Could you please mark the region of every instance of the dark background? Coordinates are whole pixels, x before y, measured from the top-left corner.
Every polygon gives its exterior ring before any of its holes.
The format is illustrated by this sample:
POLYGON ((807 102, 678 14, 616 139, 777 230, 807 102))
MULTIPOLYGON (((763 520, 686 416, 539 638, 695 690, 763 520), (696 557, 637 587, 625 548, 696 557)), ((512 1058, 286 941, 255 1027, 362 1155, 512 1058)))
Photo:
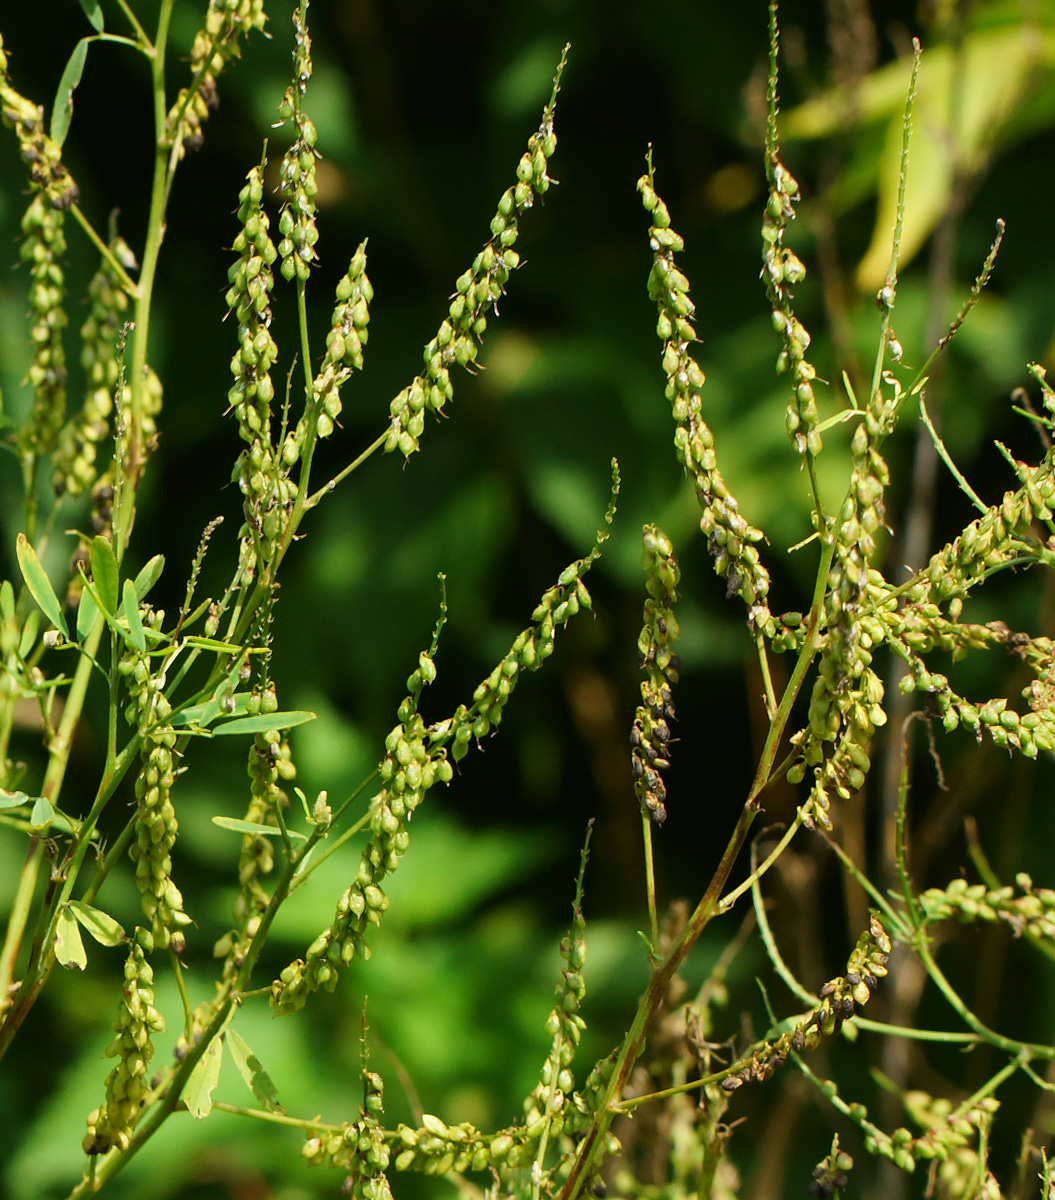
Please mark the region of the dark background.
MULTIPOLYGON (((301 787, 343 797, 371 770, 438 609, 437 571, 446 572, 450 615, 424 711, 434 720, 471 696, 565 564, 588 551, 606 503, 611 457, 619 458, 623 487, 614 535, 589 580, 595 608, 569 625, 544 671, 521 682, 499 735, 466 758, 452 788, 429 794, 370 966, 292 1023, 247 1008, 240 1021, 292 1114, 354 1119, 361 997, 369 993, 374 1065, 389 1077, 388 1118, 411 1120, 389 1053, 410 1073, 426 1110, 489 1128, 514 1119, 547 1048, 542 1033, 585 822, 598 819, 587 889, 590 1053, 603 1054, 624 1029, 645 973, 634 930, 644 924, 639 822, 625 743, 639 687, 635 644, 641 617, 640 524, 657 520, 673 538, 684 571, 679 722, 666 824, 656 838, 661 901, 700 895, 733 825, 762 744, 761 686, 740 610, 711 572, 693 498, 675 461, 647 283, 647 222, 634 189, 651 142, 659 187, 683 236, 721 466, 747 517, 767 532, 774 611, 807 608, 815 550, 786 551, 809 534, 807 489, 782 431, 786 397, 759 269, 766 36, 764 5, 535 2, 530 4, 318 1, 309 13, 316 70, 305 104, 320 130, 320 264, 308 293, 315 352, 321 352, 335 283, 364 237, 375 291, 365 372, 345 388, 342 426, 316 457, 320 482, 375 438, 445 311, 454 280, 472 260, 546 99, 562 45, 573 45, 557 109, 556 188, 521 223, 522 265, 487 333, 478 376, 459 376, 448 422, 430 423, 413 460, 374 457, 315 513, 289 559, 277 611, 274 670, 283 706, 319 713, 293 740, 301 787)), ((289 4, 269 6, 271 41, 254 34, 220 81, 221 106, 176 178, 156 294, 150 359, 166 385, 161 444, 142 494, 131 554, 167 557, 159 598, 174 611, 203 525, 225 515, 203 575, 203 591, 222 591, 232 566, 241 506, 229 472, 240 443, 225 400, 235 336, 223 303, 238 190, 269 136, 274 170, 287 134, 269 129, 289 76, 289 4)), ((896 325, 909 363, 919 364, 976 275, 1000 216, 1010 230, 990 291, 950 351, 929 398, 951 452, 987 501, 1014 484, 991 439, 1035 461, 1040 443, 1007 399, 1030 361, 1051 357, 1053 244, 1047 233, 1055 88, 1040 56, 1008 111, 989 111, 977 157, 955 182, 936 235, 904 270, 896 325)), ((825 139, 788 142, 783 156, 804 191, 793 243, 811 271, 796 307, 813 336, 825 418, 846 405, 839 375, 867 380, 879 327, 870 290, 855 288, 854 270, 873 237, 883 141, 900 120, 900 102, 825 139)), ((85 976, 55 975, 7 1063, 0 1096, 7 1195, 61 1196, 77 1176, 84 1114, 100 1100, 116 955, 96 951, 85 976)), ((960 736, 941 745, 952 791, 939 795, 925 755, 918 770, 919 886, 949 882, 965 859, 962 817, 974 811, 991 858, 1006 878, 1025 868, 1047 883, 1051 768, 1027 769, 960 736)), ((962 5, 950 15, 921 3, 785 4, 784 110, 903 56, 914 34, 934 52, 1024 21, 1015 5, 962 5)), ((114 1186, 114 1195, 295 1197, 336 1193, 339 1177, 300 1168, 295 1135, 217 1113, 207 1123, 175 1122, 114 1186)), ((132 247, 143 238, 151 161, 147 67, 128 48, 92 46, 64 155, 99 230, 113 208, 132 247)), ((226 927, 237 841, 209 818, 241 815, 247 794, 242 761, 205 746, 179 784, 176 874, 199 926, 189 958, 193 998, 207 995, 210 942, 226 927)), ((865 1173, 873 1170, 855 1137, 788 1077, 730 1109, 751 1119, 731 1142, 747 1196, 800 1195, 837 1127, 865 1173)), ((819 845, 804 840, 772 885, 788 956, 809 988, 840 971, 867 910, 819 845)), ((1051 975, 1003 936, 970 933, 957 980, 986 1017, 1017 1036, 1050 1039, 1051 975), (1010 1001, 985 990, 1002 977, 1018 979, 1010 1001)), ((90 31, 74 5, 7 6, 0 23, 14 84, 47 104, 75 41, 90 31)), ((355 856, 335 857, 277 930, 268 978, 326 926, 355 856)), ((22 406, 24 274, 0 277, 0 378, 8 412, 22 406)), ((970 615, 1048 632, 1049 595, 1038 577, 989 588, 970 615)), ((984 1055, 914 1058, 913 1084, 961 1098, 986 1078, 984 1055)), ((839 831, 871 846, 867 864, 885 884, 881 764, 839 831)), ((741 1033, 741 1009, 766 1022, 752 978, 770 971, 754 942, 736 959, 720 1040, 741 1033)), ((0 143, 0 242, 15 263, 22 170, 10 135, 0 143)), ((895 477, 887 515, 896 530, 908 506, 917 425, 913 408, 887 452, 895 477)), ((934 515, 934 545, 972 519, 968 503, 944 474, 923 507, 934 515)), ((70 333, 79 325, 93 253, 69 221, 70 333)), ((63 799, 90 794, 102 722, 89 715, 63 799)), ((179 87, 200 13, 180 2, 171 25, 170 91, 179 87)), ((1014 694, 1025 684, 1001 660, 966 669, 970 695, 1014 694)), ((834 500, 845 488, 845 426, 828 434, 821 483, 834 500)), ((13 547, 20 478, 6 457, 0 472, 5 554, 13 547)), ((697 983, 735 932, 736 915, 711 931, 686 972, 697 983)), ((275 302, 281 374, 297 339, 289 290, 275 302)), ((12 895, 23 848, 0 831, 0 901, 12 895)), ((137 901, 129 875, 104 895, 110 912, 134 924, 137 901)), ((928 993, 916 1019, 949 1028, 954 1020, 928 993)), ((773 793, 769 819, 790 818, 797 798, 789 787, 773 793)), ((1053 5, 1034 5, 1032 31, 1047 46, 1053 5)), ((248 1095, 228 1065, 223 1097, 247 1104, 248 1095)), ((170 1029, 179 1028, 173 990, 158 982, 170 1029)), ((896 536, 883 549, 892 578, 904 556, 896 536)), ((859 1062, 847 1091, 873 1101, 859 1062)), ((1034 1119, 1024 1090, 1006 1125, 1034 1119)), ((817 1071, 855 1062, 839 1044, 817 1071)), ((40 750, 27 730, 17 750, 31 760, 40 750)), ((925 154, 912 167, 924 181, 936 170, 925 154)), ((1004 1167, 1019 1147, 994 1138, 1004 1167)), ((778 1012, 797 1004, 774 982, 778 1012)), ((71 503, 58 528, 85 520, 71 503)), ((399 1195, 425 1185, 399 1177, 399 1195)), ((107 29, 125 30, 106 3, 107 29)))

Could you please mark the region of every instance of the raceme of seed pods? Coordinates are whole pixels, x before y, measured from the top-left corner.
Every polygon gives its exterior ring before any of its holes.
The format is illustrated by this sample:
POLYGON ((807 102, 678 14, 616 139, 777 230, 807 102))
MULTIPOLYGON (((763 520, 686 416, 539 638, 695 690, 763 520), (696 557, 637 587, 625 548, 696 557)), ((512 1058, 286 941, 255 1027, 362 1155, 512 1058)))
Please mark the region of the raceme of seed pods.
MULTIPOLYGON (((290 137, 278 167, 277 203, 265 193, 266 149, 239 193, 227 294, 234 345, 225 397, 240 447, 231 470, 243 507, 230 583, 219 596, 198 597, 199 572, 220 520, 205 529, 180 607, 171 618, 149 598, 166 565, 157 554, 135 574, 126 565, 139 485, 160 437, 162 384, 145 357, 151 293, 174 170, 204 139, 225 67, 267 23, 262 0, 210 0, 188 56, 189 81, 170 100, 157 88, 158 158, 148 235, 136 254, 116 230, 95 234, 62 158, 66 129, 17 90, 0 40, 0 116, 14 134, 29 183, 20 254, 28 280, 27 414, 12 439, 25 485, 24 526, 15 548, 22 581, 0 583, 0 712, 28 698, 40 708, 49 761, 40 780, 23 779, 0 738, 3 809, 31 841, 0 963, 0 1055, 8 1048, 56 966, 84 968, 83 928, 102 951, 125 947, 108 1072, 87 1121, 82 1197, 103 1187, 179 1109, 203 1118, 212 1106, 210 1074, 235 1045, 238 1010, 266 994, 276 1017, 297 1014, 364 964, 385 928, 391 878, 412 848, 413 815, 499 725, 522 678, 546 664, 566 623, 594 603, 585 581, 611 531, 620 476, 591 551, 564 568, 488 675, 446 718, 421 712, 425 689, 435 681, 446 598, 429 645, 417 654, 375 772, 343 803, 299 791, 290 730, 313 714, 282 710, 272 669, 279 570, 305 516, 368 454, 420 451, 428 414, 446 413, 458 368, 473 370, 488 324, 519 265, 519 222, 552 187, 556 102, 567 55, 560 56, 551 94, 473 262, 456 280, 420 371, 392 400, 377 438, 336 480, 311 490, 317 441, 337 436, 354 373, 364 369, 373 297, 364 238, 337 284, 321 353, 312 357, 305 299, 320 252, 316 172, 320 135, 310 115, 312 64, 306 0, 293 13, 293 79, 277 109, 290 137), (180 775, 197 767, 200 739, 246 737, 244 816, 216 821, 238 835, 230 925, 212 948, 220 962, 212 995, 186 1010, 173 1053, 155 1070, 164 1020, 155 1004, 155 971, 169 967, 185 999, 183 956, 200 935, 193 916, 201 898, 180 889, 180 775), (356 833, 330 923, 264 987, 258 962, 280 907, 356 833), (107 694, 108 740, 91 811, 65 813, 60 792, 92 677, 107 694), (68 415, 67 239, 83 229, 100 255, 79 333, 84 387, 79 409, 68 415), (60 601, 41 557, 63 502, 84 504, 60 601), (271 300, 282 286, 296 293, 301 384, 284 371, 271 300), (107 882, 125 872, 134 877, 143 921, 128 935, 105 910, 107 882), (276 378, 291 381, 276 405, 276 378), (34 924, 29 901, 44 892, 34 924)), ((810 490, 817 579, 808 607, 774 614, 770 546, 728 487, 710 425, 688 276, 676 260, 687 249, 658 190, 651 154, 637 188, 648 216, 649 280, 676 456, 692 488, 707 549, 728 599, 741 603, 763 681, 768 730, 756 778, 724 857, 695 909, 674 910, 660 927, 650 895, 649 982, 620 1044, 593 1064, 579 1062, 586 1029, 586 842, 544 1032, 548 1045, 519 1117, 492 1133, 428 1113, 392 1127, 384 1121, 385 1081, 363 1051, 359 1110, 338 1123, 281 1115, 304 1132, 304 1159, 345 1173, 352 1196, 388 1200, 390 1172, 482 1174, 496 1195, 569 1200, 613 1186, 632 1198, 734 1192, 728 1114, 747 1095, 792 1064, 861 1132, 866 1151, 908 1172, 925 1165, 949 1197, 980 1194, 1001 1072, 965 1102, 906 1090, 903 1105, 921 1132, 885 1131, 806 1061, 823 1040, 882 1028, 861 1013, 894 965, 893 943, 913 954, 946 997, 957 995, 927 949, 939 923, 1003 926, 1050 956, 1055 946, 1055 893, 1025 874, 913 891, 903 844, 897 848, 901 892, 890 898, 843 858, 876 906, 840 974, 812 993, 792 977, 767 922, 761 883, 773 855, 734 886, 731 874, 773 781, 809 782, 783 846, 804 826, 831 832, 841 805, 860 804, 889 705, 875 655, 883 649, 905 662, 902 690, 923 695, 928 718, 1031 758, 1055 747, 1055 643, 1045 637, 963 619, 966 601, 998 571, 1053 565, 1055 449, 1033 466, 1003 451, 1019 487, 987 506, 961 482, 980 513, 906 582, 894 585, 881 570, 890 475, 883 448, 927 380, 907 373, 895 331, 898 250, 877 299, 882 327, 871 389, 834 418, 853 422, 843 503, 829 511, 816 484, 826 394, 794 296, 807 267, 787 243, 801 189, 782 159, 777 134, 777 30, 773 7, 765 157, 768 191, 761 220, 762 282, 777 339, 776 370, 789 389, 781 418, 810 490), (763 1033, 723 1043, 726 956, 691 1003, 679 969, 705 928, 750 889, 767 955, 804 1006, 763 1033), (1017 706, 1006 697, 973 700, 953 689, 943 664, 983 650, 1004 650, 1030 675, 1017 706), (633 1113, 670 1133, 669 1191, 635 1175, 633 1113), (780 695, 771 653, 795 660, 780 695)), ((651 522, 641 531, 645 600, 637 648, 643 678, 631 728, 628 777, 649 839, 668 817, 678 660, 680 566, 670 537, 651 522)), ((1055 1052, 987 1029, 956 997, 968 1040, 1004 1054, 1006 1074, 1055 1052)), ((808 1186, 815 1196, 842 1192, 854 1162, 835 1138, 808 1186)), ((260 1115, 280 1115, 277 1091, 261 1067, 249 1071, 260 1115)), ((998 240, 942 347, 967 316, 991 272, 998 240)), ((1055 429, 1055 395, 1038 366, 1043 430, 1055 429)), ((127 42, 163 68, 165 52, 140 30, 127 42)), ((904 125, 902 200, 918 55, 904 125)))

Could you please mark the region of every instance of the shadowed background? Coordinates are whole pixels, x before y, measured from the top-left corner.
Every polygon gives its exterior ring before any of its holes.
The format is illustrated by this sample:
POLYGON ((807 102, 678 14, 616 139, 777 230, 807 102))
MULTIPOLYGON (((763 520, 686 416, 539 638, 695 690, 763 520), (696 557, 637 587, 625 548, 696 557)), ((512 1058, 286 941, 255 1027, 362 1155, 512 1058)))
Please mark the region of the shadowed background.
MULTIPOLYGON (((315 457, 320 482, 374 440, 444 313, 455 278, 470 264, 544 103, 563 44, 573 46, 557 108, 556 188, 521 221, 521 263, 485 339, 477 376, 459 375, 447 421, 427 425, 420 456, 373 458, 315 512, 287 562, 276 616, 274 672, 283 706, 319 714, 292 737, 300 787, 343 797, 372 769, 439 607, 438 571, 446 574, 450 615, 423 710, 435 720, 472 695, 563 567, 588 550, 606 504, 611 457, 619 458, 623 486, 614 534, 588 581, 595 605, 563 631, 546 670, 521 682, 501 728, 421 812, 372 961, 293 1022, 248 1006, 238 1025, 267 1066, 290 1113, 337 1121, 355 1118, 362 997, 369 995, 372 1065, 388 1077, 388 1120, 411 1119, 410 1081, 426 1111, 489 1128, 514 1118, 547 1050, 543 1033, 586 820, 598 819, 586 889, 589 1063, 619 1037, 645 975, 635 929, 644 924, 639 815, 630 784, 627 737, 637 697, 641 523, 656 520, 673 539, 684 572, 679 717, 666 824, 656 838, 662 901, 699 894, 718 859, 754 770, 765 718, 741 609, 711 572, 693 497, 674 458, 650 300, 647 222, 634 189, 651 142, 659 187, 683 236, 720 465, 748 520, 766 530, 776 612, 807 607, 814 550, 787 551, 810 534, 807 490, 782 428, 787 389, 773 369, 778 350, 759 273, 766 34, 765 7, 542 0, 526 5, 344 0, 311 8, 315 73, 304 105, 319 129, 319 268, 308 291, 315 350, 321 351, 335 283, 364 237, 375 291, 365 369, 344 391, 343 427, 315 457)), ((931 392, 949 450, 988 501, 1013 485, 991 439, 1035 460, 1039 442, 1008 401, 1030 361, 1050 358, 1055 249, 1045 227, 1053 173, 1055 5, 987 4, 943 6, 835 1, 784 6, 786 159, 805 196, 792 241, 811 273, 796 297, 823 377, 822 417, 847 406, 840 374, 866 387, 877 335, 873 244, 888 235, 889 139, 898 137, 907 68, 879 73, 923 38, 918 154, 912 165, 921 250, 904 272, 895 323, 908 363, 920 363, 977 274, 999 216, 1010 229, 991 288, 945 359, 931 392), (837 120, 824 107, 838 83, 851 88, 837 120)), ((205 592, 226 584, 241 516, 230 467, 241 446, 225 400, 235 339, 223 302, 238 190, 268 136, 274 184, 285 132, 270 130, 291 69, 290 4, 269 5, 271 41, 255 35, 220 79, 220 106, 177 177, 159 275, 150 360, 166 385, 161 441, 142 496, 131 554, 168 560, 160 595, 174 609, 204 524, 224 515, 202 578, 205 592)), ((9 1059, 0 1098, 6 1195, 62 1196, 79 1173, 84 1114, 101 1098, 117 954, 96 953, 84 976, 56 975, 9 1059)), ((1050 767, 1031 774, 962 738, 948 741, 946 797, 920 762, 920 832, 929 850, 918 884, 947 882, 964 858, 962 817, 974 811, 1001 871, 1045 873, 1050 767)), ((334 1195, 340 1179, 300 1165, 297 1136, 217 1113, 205 1124, 175 1119, 111 1192, 201 1198, 334 1195)), ((92 46, 64 154, 97 229, 114 209, 132 247, 142 243, 151 159, 147 68, 123 47, 92 46)), ((210 944, 227 926, 238 840, 210 818, 242 815, 247 791, 243 761, 203 746, 174 794, 182 828, 174 871, 197 925, 188 959, 194 1000, 208 992, 210 944)), ((819 846, 804 842, 772 885, 793 965, 812 988, 839 970, 865 911, 819 846)), ((748 1196, 800 1195, 832 1134, 791 1080, 769 1084, 729 1114, 752 1116, 731 1144, 748 1196)), ((1053 980, 997 936, 963 960, 963 988, 1019 1036, 1046 1039, 1053 980), (1004 970, 1025 972, 1012 1009, 984 991, 1004 970)), ((15 86, 48 104, 70 50, 89 29, 72 3, 41 20, 42 6, 8 6, 0 21, 15 86)), ((924 544, 952 536, 972 515, 952 481, 917 467, 915 409, 888 450, 896 482, 887 514, 896 530, 914 510, 924 544)), ((336 855, 278 924, 260 980, 297 955, 326 923, 356 858, 336 855)), ((24 273, 0 276, 0 379, 7 409, 18 414, 26 359, 24 273)), ((1040 580, 1017 581, 978 600, 974 617, 1050 633, 1050 598, 1040 580)), ((0 139, 0 244, 15 263, 22 168, 11 135, 0 139)), ((767 967, 754 942, 735 961, 724 1038, 741 1033, 741 1008, 766 1025, 752 977, 767 967)), ((872 865, 882 880, 883 778, 879 765, 840 833, 877 839, 872 865)), ((70 222, 69 324, 79 327, 93 253, 70 222)), ((171 89, 181 86, 199 12, 182 2, 173 17, 171 89)), ((833 501, 845 487, 845 431, 827 434, 821 486, 833 501)), ((736 930, 736 916, 711 930, 686 972, 698 982, 736 930)), ((275 337, 287 370, 297 338, 288 290, 277 288, 275 337)), ((0 830, 0 905, 10 900, 24 847, 0 830)), ((68 807, 106 724, 88 723, 71 763, 68 807)), ((103 893, 109 910, 130 926, 139 905, 130 874, 103 893)), ((969 1088, 972 1068, 936 1053, 922 1069, 969 1088)), ((6 457, 0 469, 0 512, 19 512, 18 472, 6 457)), ((790 787, 773 792, 770 819, 788 819, 797 800, 790 787)), ((977 691, 998 695, 1012 669, 998 661, 977 691)), ((914 550, 895 538, 886 547, 890 577, 914 550)), ((248 1097, 232 1070, 217 1093, 237 1104, 248 1097)), ((178 1002, 159 985, 160 1005, 178 1029, 178 1002)), ((32 762, 40 742, 27 728, 17 750, 32 762)), ((428 1190, 427 1180, 397 1178, 398 1195, 428 1190)), ((59 526, 85 520, 72 503, 59 526)))

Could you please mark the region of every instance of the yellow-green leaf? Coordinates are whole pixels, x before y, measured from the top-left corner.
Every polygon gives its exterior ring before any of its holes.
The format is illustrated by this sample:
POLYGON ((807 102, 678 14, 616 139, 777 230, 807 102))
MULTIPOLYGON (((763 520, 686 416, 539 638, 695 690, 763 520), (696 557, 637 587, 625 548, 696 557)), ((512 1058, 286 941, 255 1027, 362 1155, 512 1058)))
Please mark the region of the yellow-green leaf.
POLYGON ((58 915, 54 950, 57 961, 66 968, 83 970, 88 963, 77 920, 65 909, 58 915))
POLYGON ((76 625, 78 640, 83 642, 87 637, 99 612, 99 609, 94 597, 89 589, 85 588, 82 592, 78 606, 76 625))
POLYGON ((45 829, 50 826, 55 816, 54 808, 48 799, 44 797, 39 797, 35 800, 30 817, 30 826, 34 829, 45 829))
POLYGON ((210 1114, 212 1106, 212 1093, 218 1083, 222 1061, 223 1042, 217 1037, 211 1040, 201 1057, 192 1070, 185 1089, 183 1098, 189 1112, 197 1119, 203 1119, 210 1114))
POLYGON ((135 579, 135 588, 138 599, 143 600, 159 579, 164 569, 165 561, 163 555, 154 555, 144 566, 137 575, 135 579))
POLYGON ((257 1100, 269 1112, 284 1113, 285 1109, 278 1101, 276 1087, 260 1061, 242 1037, 234 1029, 229 1029, 225 1036, 232 1057, 241 1075, 257 1100))
POLYGON ((68 908, 77 920, 97 942, 105 946, 115 946, 127 939, 122 926, 113 918, 99 909, 80 901, 69 901, 68 908))
POLYGON ((46 572, 37 557, 35 550, 24 534, 19 533, 16 545, 16 554, 21 573, 32 596, 48 620, 68 638, 69 632, 61 607, 46 572))
POLYGON ((92 576, 99 603, 108 616, 112 617, 116 615, 118 603, 118 567, 110 541, 104 535, 97 535, 91 543, 91 560, 92 576))
POLYGON ((128 625, 129 635, 133 645, 141 654, 145 653, 146 646, 143 626, 139 609, 139 603, 135 584, 133 580, 125 579, 123 587, 122 610, 128 625))
POLYGON ((262 713, 228 721, 216 727, 213 731, 215 736, 234 734, 253 734, 293 727, 315 719, 316 713, 292 710, 267 714, 262 713))

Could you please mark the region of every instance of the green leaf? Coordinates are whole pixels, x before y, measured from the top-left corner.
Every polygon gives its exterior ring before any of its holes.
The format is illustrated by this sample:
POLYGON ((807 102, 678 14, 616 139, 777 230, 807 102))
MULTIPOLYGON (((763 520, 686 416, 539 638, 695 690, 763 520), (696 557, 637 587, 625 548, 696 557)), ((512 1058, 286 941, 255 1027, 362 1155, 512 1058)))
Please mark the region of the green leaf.
POLYGON ((193 647, 219 652, 240 653, 243 648, 238 645, 217 640, 192 635, 185 639, 186 645, 193 647))
POLYGON ((316 718, 316 714, 311 712, 292 710, 267 714, 259 714, 229 721, 219 726, 213 731, 215 736, 230 734, 252 734, 261 733, 271 730, 280 730, 303 724, 316 718))
MULTIPOLYGON (((238 819, 219 816, 214 816, 211 821, 219 827, 244 834, 260 836, 281 837, 281 830, 276 827, 238 819)), ((290 837, 299 840, 306 840, 306 835, 295 830, 288 830, 290 837)))
MULTIPOLYGON (((171 724, 176 727, 198 725, 204 728, 221 715, 220 702, 215 698, 201 704, 192 706, 173 714, 171 724)), ((228 699, 234 701, 234 707, 228 715, 233 716, 244 715, 252 692, 230 693, 228 699)))
POLYGON ((104 31, 104 20, 100 5, 98 0, 79 0, 80 5, 89 22, 98 33, 104 31))
POLYGON ((134 581, 130 579, 125 579, 123 588, 122 610, 128 625, 130 639, 140 654, 145 653, 146 645, 136 589, 134 581))
POLYGON ((96 590, 99 603, 106 614, 112 618, 116 615, 118 603, 118 567, 110 541, 104 535, 97 535, 91 543, 91 561, 92 577, 96 590))
POLYGON ((38 797, 34 803, 30 818, 30 824, 31 828, 44 830, 49 827, 54 819, 55 815, 54 809, 49 800, 44 797, 38 797))
POLYGON ((18 650, 19 659, 26 660, 35 644, 39 630, 40 614, 37 609, 33 609, 27 616, 20 635, 18 650))
POLYGON ((78 640, 83 642, 87 637, 99 612, 99 608, 91 591, 86 588, 82 592, 78 607, 76 624, 78 640))
POLYGON ((0 617, 6 622, 12 621, 15 616, 15 601, 13 588, 9 580, 5 579, 0 585, 0 617))
POLYGON ((116 946, 127 939, 123 927, 113 918, 101 910, 80 901, 69 901, 68 908, 78 921, 98 943, 110 947, 116 946))
POLYGON ((165 561, 163 555, 156 555, 148 561, 135 578, 135 589, 137 597, 140 601, 144 599, 158 581, 164 569, 165 561))
POLYGON ((66 65, 59 83, 53 108, 50 129, 50 138, 61 148, 67 136, 73 109, 73 93, 81 81, 89 44, 95 39, 87 36, 77 43, 66 65))
POLYGON ((217 1036, 210 1041, 203 1054, 192 1070, 183 1095, 184 1102, 192 1116, 200 1120, 208 1116, 212 1107, 212 1092, 218 1084, 222 1062, 223 1041, 217 1036))
POLYGON ((57 961, 64 967, 84 970, 87 964, 87 958, 77 921, 63 908, 57 919, 54 950, 57 961))
POLYGON ((33 547, 23 534, 19 533, 16 546, 16 555, 23 578, 31 594, 43 613, 65 637, 69 638, 69 631, 61 607, 46 573, 39 561, 33 547))
POLYGON ((20 791, 12 792, 0 789, 0 810, 17 807, 31 802, 35 802, 38 798, 30 796, 20 791))
POLYGON ((238 1070, 255 1097, 268 1112, 284 1114, 286 1109, 278 1102, 276 1087, 261 1063, 241 1036, 235 1030, 231 1029, 226 1032, 226 1041, 238 1070))

